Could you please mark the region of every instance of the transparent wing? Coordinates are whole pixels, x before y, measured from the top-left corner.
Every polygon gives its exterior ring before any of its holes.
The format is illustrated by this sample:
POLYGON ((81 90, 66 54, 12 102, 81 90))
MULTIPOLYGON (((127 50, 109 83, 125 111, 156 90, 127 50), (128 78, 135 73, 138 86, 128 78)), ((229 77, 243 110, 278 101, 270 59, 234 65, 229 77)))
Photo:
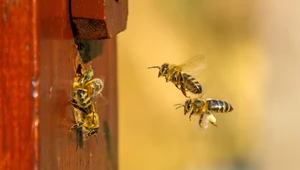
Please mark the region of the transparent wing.
POLYGON ((197 55, 193 57, 188 60, 179 66, 183 69, 181 70, 189 74, 193 75, 197 75, 203 70, 206 68, 206 57, 203 55, 197 55))

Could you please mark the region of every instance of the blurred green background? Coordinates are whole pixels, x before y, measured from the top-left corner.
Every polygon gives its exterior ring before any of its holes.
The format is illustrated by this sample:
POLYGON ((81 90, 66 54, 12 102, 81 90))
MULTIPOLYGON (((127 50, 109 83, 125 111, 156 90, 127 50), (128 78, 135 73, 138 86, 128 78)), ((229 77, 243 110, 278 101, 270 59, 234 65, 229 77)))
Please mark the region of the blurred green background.
POLYGON ((159 0, 129 0, 129 14, 127 30, 118 36, 119 126, 119 170, 225 170, 264 169, 268 170, 279 169, 299 169, 300 149, 299 144, 300 134, 297 130, 300 114, 298 109, 300 92, 299 87, 300 62, 299 53, 300 37, 299 10, 300 2, 293 3, 263 0, 259 1, 247 1, 232 0, 228 1, 180 0, 165 1, 159 0), (218 127, 210 127, 205 131, 198 126, 198 117, 194 116, 191 121, 184 115, 182 109, 175 110, 173 104, 182 103, 187 99, 170 83, 166 83, 164 78, 157 78, 158 70, 154 69, 148 70, 149 66, 160 65, 165 62, 180 64, 198 54, 205 54, 207 61, 207 67, 197 78, 202 85, 204 93, 204 98, 222 99, 232 104, 234 108, 233 112, 226 114, 216 114, 218 127))

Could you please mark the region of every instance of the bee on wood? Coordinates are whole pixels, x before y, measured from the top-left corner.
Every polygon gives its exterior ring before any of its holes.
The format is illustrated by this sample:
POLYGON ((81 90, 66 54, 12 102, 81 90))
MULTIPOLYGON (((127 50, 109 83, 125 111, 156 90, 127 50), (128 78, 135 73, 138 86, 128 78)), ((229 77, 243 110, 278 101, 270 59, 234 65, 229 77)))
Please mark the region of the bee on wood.
POLYGON ((81 137, 82 136, 77 134, 77 137, 78 139, 79 137, 79 142, 78 142, 82 147, 82 142, 80 141, 85 141, 91 136, 96 136, 96 140, 98 144, 97 134, 99 133, 99 118, 97 113, 95 112, 91 112, 87 114, 80 111, 81 113, 82 119, 78 120, 71 128, 71 130, 76 130, 77 133, 79 133, 81 131, 82 134, 84 134, 85 138, 81 137))
POLYGON ((91 136, 96 136, 97 143, 98 143, 97 136, 97 135, 99 132, 99 118, 97 113, 95 112, 90 112, 92 113, 87 114, 85 118, 82 126, 84 131, 86 132, 86 139, 87 139, 91 136))
MULTIPOLYGON (((96 104, 96 97, 101 94, 104 87, 104 83, 101 79, 97 78, 92 79, 94 73, 92 69, 86 70, 82 64, 78 64, 75 74, 73 86, 73 95, 72 104, 74 108, 79 110, 79 115, 77 115, 78 119, 75 124, 70 128, 77 131, 81 130, 84 135, 85 133, 85 141, 91 136, 96 136, 99 131, 99 118, 95 108, 96 104)), ((97 137, 96 139, 98 144, 97 137)))
POLYGON ((74 79, 73 88, 75 90, 79 88, 85 88, 90 96, 96 96, 101 95, 101 93, 104 87, 104 83, 101 79, 97 78, 92 79, 92 77, 94 74, 93 70, 91 69, 87 71, 82 65, 83 64, 78 64, 75 75, 74 79))
POLYGON ((185 97, 187 97, 186 92, 189 91, 192 93, 197 94, 201 94, 202 92, 202 87, 200 84, 193 76, 197 75, 202 70, 206 67, 205 58, 203 55, 198 55, 188 60, 182 64, 181 65, 177 65, 166 63, 165 63, 160 66, 156 66, 148 67, 148 69, 154 68, 158 68, 159 70, 158 77, 164 76, 167 83, 168 81, 172 82, 182 93, 185 97))
POLYGON ((73 88, 73 96, 72 105, 76 108, 84 112, 85 113, 90 113, 92 109, 89 107, 92 107, 93 103, 96 105, 96 97, 101 94, 102 91, 104 87, 104 83, 101 79, 97 78, 92 79, 93 74, 94 74, 92 69, 91 69, 87 71, 82 65, 83 64, 78 64, 75 75, 74 79, 73 88))
MULTIPOLYGON (((85 135, 85 139, 83 140, 87 140, 90 136, 96 136, 98 134, 99 130, 99 118, 97 113, 91 96, 88 96, 87 90, 85 89, 77 89, 77 93, 75 94, 78 94, 73 97, 72 105, 76 108, 75 109, 79 110, 79 115, 77 115, 77 119, 76 124, 75 124, 70 128, 73 130, 79 131, 81 128, 85 135)), ((98 144, 98 141, 96 137, 97 142, 98 144)))
POLYGON ((227 102, 222 100, 212 99, 208 99, 204 100, 200 98, 193 98, 195 99, 190 99, 186 100, 185 104, 176 104, 177 108, 176 109, 183 107, 184 109, 184 115, 189 114, 190 121, 192 115, 200 115, 199 124, 199 126, 205 129, 208 127, 208 123, 210 123, 216 126, 216 119, 213 115, 212 113, 227 113, 232 111, 233 107, 227 102))

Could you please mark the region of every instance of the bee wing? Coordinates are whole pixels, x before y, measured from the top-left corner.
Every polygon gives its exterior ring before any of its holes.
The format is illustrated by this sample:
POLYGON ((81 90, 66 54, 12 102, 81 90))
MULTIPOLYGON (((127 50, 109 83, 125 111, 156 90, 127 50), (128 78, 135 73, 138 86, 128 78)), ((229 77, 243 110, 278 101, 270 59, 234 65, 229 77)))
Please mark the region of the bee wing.
POLYGON ((83 148, 84 138, 83 130, 81 126, 80 128, 76 129, 76 134, 77 144, 77 148, 75 149, 82 148, 83 148))
POLYGON ((206 57, 203 55, 197 55, 193 57, 188 60, 179 66, 183 69, 181 70, 189 74, 193 75, 197 75, 206 68, 206 57))
MULTIPOLYGON (((95 121, 95 114, 99 113, 97 111, 97 102, 98 98, 97 97, 99 96, 93 95, 93 103, 94 101, 93 108, 93 120, 92 121, 94 125, 95 121)), ((95 88, 93 93, 95 94, 95 88)), ((96 121, 98 121, 97 119, 96 121)))

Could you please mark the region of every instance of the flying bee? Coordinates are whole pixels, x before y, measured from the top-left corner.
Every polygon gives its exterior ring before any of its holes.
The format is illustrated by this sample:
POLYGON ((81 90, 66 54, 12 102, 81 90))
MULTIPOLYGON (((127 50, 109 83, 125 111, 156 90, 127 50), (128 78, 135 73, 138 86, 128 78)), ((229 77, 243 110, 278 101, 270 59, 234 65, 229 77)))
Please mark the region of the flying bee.
POLYGON ((189 91, 195 94, 201 94, 202 92, 202 87, 200 84, 192 75, 196 75, 207 66, 204 60, 206 58, 202 55, 197 55, 180 65, 176 65, 167 63, 165 63, 160 66, 156 66, 148 67, 148 69, 154 68, 158 68, 159 70, 158 77, 164 76, 166 80, 166 82, 172 82, 183 94, 183 95, 187 97, 186 92, 189 91))
POLYGON ((233 108, 228 102, 220 100, 214 99, 208 99, 204 100, 200 98, 193 98, 195 99, 190 99, 186 100, 185 104, 176 104, 177 108, 176 109, 183 107, 184 109, 184 115, 189 114, 190 121, 193 114, 197 115, 200 115, 199 124, 199 126, 205 129, 208 127, 208 123, 210 123, 216 126, 216 118, 211 114, 214 113, 225 113, 230 112, 234 109, 233 108))

